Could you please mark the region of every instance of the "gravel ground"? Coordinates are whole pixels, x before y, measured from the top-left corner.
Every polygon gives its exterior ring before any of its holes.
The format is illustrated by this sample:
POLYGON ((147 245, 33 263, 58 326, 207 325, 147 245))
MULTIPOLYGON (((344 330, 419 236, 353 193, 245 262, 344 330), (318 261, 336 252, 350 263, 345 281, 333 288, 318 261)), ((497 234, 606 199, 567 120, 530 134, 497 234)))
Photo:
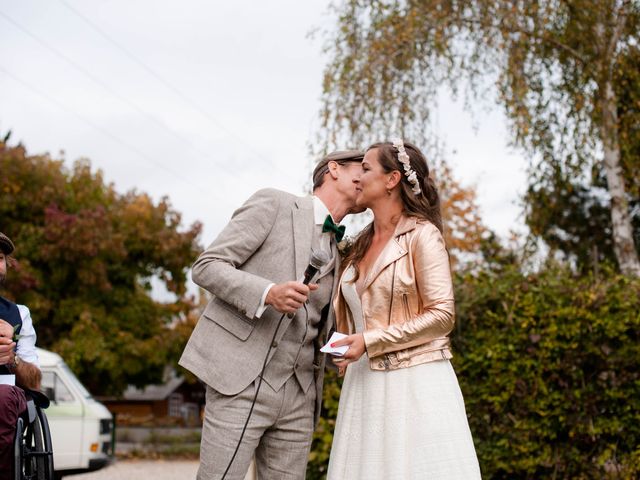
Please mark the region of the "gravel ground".
POLYGON ((195 479, 198 467, 198 461, 143 460, 119 460, 111 465, 95 472, 64 477, 64 479, 75 480, 140 480, 144 479, 163 480, 188 480, 195 479))

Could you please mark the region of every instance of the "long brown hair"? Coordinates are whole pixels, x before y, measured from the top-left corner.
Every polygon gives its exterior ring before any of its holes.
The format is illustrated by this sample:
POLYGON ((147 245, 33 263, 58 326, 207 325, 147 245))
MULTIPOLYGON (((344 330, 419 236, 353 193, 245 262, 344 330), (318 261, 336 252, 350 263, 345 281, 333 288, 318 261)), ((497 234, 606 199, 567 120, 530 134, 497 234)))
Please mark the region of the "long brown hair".
MULTIPOLYGON (((421 191, 418 195, 413 194, 412 185, 405 174, 402 164, 398 160, 398 149, 389 142, 372 144, 367 150, 378 149, 378 161, 386 174, 396 170, 400 171, 402 179, 399 184, 401 198, 403 205, 403 215, 429 221, 443 233, 440 200, 437 189, 433 180, 429 175, 429 169, 424 155, 416 146, 404 141, 405 150, 409 157, 411 167, 416 174, 421 191)), ((363 229, 355 240, 343 265, 353 264, 356 271, 354 281, 358 279, 360 273, 358 265, 366 253, 371 243, 373 236, 373 221, 363 229)))

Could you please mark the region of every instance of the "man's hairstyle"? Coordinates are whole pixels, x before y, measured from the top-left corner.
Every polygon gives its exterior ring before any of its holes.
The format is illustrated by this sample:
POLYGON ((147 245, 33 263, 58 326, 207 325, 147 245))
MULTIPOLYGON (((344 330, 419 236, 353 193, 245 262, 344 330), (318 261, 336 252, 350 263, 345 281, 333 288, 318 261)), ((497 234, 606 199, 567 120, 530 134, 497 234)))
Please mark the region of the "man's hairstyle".
POLYGON ((329 170, 328 163, 334 161, 339 164, 343 165, 349 162, 361 162, 364 156, 364 152, 357 150, 345 150, 343 151, 334 151, 322 158, 315 167, 312 178, 313 182, 313 189, 314 191, 322 185, 326 174, 329 170))

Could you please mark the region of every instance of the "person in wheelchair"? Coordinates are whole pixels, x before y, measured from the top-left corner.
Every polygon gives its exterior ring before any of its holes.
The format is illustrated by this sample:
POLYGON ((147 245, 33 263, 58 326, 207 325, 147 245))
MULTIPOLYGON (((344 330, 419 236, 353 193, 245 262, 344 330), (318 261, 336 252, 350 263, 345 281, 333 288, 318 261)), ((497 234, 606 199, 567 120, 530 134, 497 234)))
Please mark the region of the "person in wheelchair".
MULTIPOLYGON (((41 374, 37 353, 35 348, 36 334, 28 308, 22 305, 17 305, 0 295, 0 480, 9 480, 14 478, 13 468, 14 456, 14 439, 18 417, 26 410, 27 406, 24 389, 40 390, 41 374)), ((7 272, 8 259, 14 250, 14 243, 0 231, 0 288, 4 283, 7 272)))

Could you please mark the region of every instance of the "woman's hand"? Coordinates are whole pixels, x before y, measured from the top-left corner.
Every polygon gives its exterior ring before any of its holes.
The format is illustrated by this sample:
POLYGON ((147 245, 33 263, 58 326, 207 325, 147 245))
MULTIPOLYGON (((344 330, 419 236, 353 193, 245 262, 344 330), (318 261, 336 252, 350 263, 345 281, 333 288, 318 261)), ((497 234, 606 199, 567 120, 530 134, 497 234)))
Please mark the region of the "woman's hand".
POLYGON ((346 337, 331 344, 331 347, 348 346, 350 347, 343 356, 335 357, 334 356, 333 361, 339 369, 339 374, 342 376, 348 364, 352 363, 360 359, 360 358, 364 353, 366 349, 364 338, 362 333, 357 333, 346 337))

